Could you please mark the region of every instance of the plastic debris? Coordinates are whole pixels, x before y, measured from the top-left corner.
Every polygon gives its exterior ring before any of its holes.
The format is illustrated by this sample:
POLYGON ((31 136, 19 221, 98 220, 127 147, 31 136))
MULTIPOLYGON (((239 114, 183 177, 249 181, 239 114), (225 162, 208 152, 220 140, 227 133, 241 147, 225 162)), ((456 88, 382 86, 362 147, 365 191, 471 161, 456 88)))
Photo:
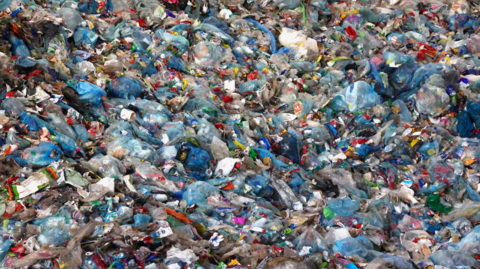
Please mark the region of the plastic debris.
POLYGON ((256 268, 260 269, 361 268, 480 268, 480 94, 479 2, 460 0, 427 2, 406 0, 374 1, 227 0, 213 1, 181 0, 34 0, 0 0, 0 185, 0 268, 97 269, 188 269, 256 268))

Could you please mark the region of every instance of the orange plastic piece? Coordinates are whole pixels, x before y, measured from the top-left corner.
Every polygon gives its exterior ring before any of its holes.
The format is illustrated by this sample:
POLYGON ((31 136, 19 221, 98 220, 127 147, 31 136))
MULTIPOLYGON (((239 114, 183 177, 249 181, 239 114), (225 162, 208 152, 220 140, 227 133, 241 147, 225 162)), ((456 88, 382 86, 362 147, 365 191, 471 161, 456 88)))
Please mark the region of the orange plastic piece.
POLYGON ((233 182, 228 182, 226 186, 220 189, 225 190, 230 190, 235 188, 233 184, 231 183, 233 182))
POLYGON ((191 224, 195 221, 193 220, 188 218, 185 213, 179 213, 174 210, 167 207, 165 209, 166 213, 174 217, 183 222, 189 224, 191 224))

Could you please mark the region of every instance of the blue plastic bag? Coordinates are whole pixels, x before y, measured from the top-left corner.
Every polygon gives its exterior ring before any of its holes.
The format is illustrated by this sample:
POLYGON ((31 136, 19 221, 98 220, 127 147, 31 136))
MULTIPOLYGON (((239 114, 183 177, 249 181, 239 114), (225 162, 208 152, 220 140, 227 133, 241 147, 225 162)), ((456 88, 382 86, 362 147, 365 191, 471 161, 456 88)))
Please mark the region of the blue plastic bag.
POLYGON ((327 203, 328 208, 332 211, 337 215, 341 216, 346 217, 353 215, 356 211, 360 209, 360 201, 351 200, 351 198, 347 196, 346 198, 337 198, 329 200, 327 203))
POLYGON ((20 56, 19 56, 15 62, 16 65, 21 67, 28 68, 34 67, 37 63, 37 61, 33 59, 26 57, 28 56, 22 55, 20 56))
POLYGON ((204 150, 194 146, 189 142, 184 145, 180 147, 179 152, 183 150, 188 150, 187 158, 183 161, 185 167, 194 171, 197 172, 196 177, 202 178, 206 176, 205 172, 208 168, 208 162, 210 161, 210 157, 208 153, 204 150))
POLYGON ((27 112, 22 112, 19 116, 20 120, 22 124, 28 125, 30 131, 38 131, 39 129, 35 121, 32 117, 27 114, 27 112))
POLYGON ((119 98, 129 99, 130 98, 136 98, 140 97, 142 92, 142 88, 140 83, 137 79, 133 78, 125 77, 119 77, 119 78, 112 80, 108 87, 109 91, 109 93, 113 96, 119 98))
POLYGON ((73 36, 75 45, 78 46, 82 46, 89 45, 93 47, 95 46, 98 40, 99 36, 94 32, 88 28, 86 27, 79 27, 75 32, 73 36))
POLYGON ((219 189, 205 182, 201 181, 196 181, 188 186, 186 191, 183 194, 183 199, 187 201, 187 205, 191 205, 195 204, 200 206, 204 206, 208 204, 207 198, 215 194, 217 194, 221 191, 219 189))
POLYGON ((41 167, 46 166, 54 162, 59 160, 62 154, 62 150, 54 144, 50 142, 43 142, 38 146, 25 149, 21 156, 22 157, 14 157, 15 161, 21 166, 26 166, 41 167))
POLYGON ((276 154, 281 155, 289 159, 298 164, 300 163, 299 147, 298 144, 297 140, 289 133, 287 134, 282 136, 283 139, 278 143, 280 147, 276 150, 275 151, 276 154))
POLYGON ((457 130, 458 134, 462 137, 472 137, 474 128, 473 124, 469 117, 468 113, 466 111, 462 111, 460 114, 459 119, 458 117, 457 130))
POLYGON ((246 178, 245 183, 251 187, 252 187, 252 191, 256 196, 261 197, 267 198, 271 196, 274 192, 273 188, 268 185, 269 180, 265 177, 260 175, 254 175, 246 178))
POLYGON ((480 128, 480 102, 474 102, 468 101, 467 104, 466 110, 470 118, 475 125, 476 129, 480 128))
POLYGON ((76 84, 76 89, 79 94, 79 99, 83 102, 87 104, 91 104, 95 106, 98 106, 102 104, 103 97, 107 97, 107 93, 100 87, 96 85, 86 82, 80 82, 76 84))
POLYGON ((25 44, 23 40, 18 38, 15 35, 11 34, 9 40, 12 45, 12 51, 13 55, 18 56, 31 56, 30 52, 28 48, 25 44))
POLYGON ((87 142, 88 136, 88 134, 86 128, 83 124, 77 124, 72 126, 74 130, 77 135, 77 137, 81 139, 81 141, 86 142, 87 142))
POLYGON ((79 152, 83 153, 81 149, 77 146, 75 141, 71 138, 56 130, 55 129, 54 134, 56 137, 58 143, 61 147, 65 155, 65 156, 73 158, 76 157, 77 152, 79 152))
POLYGON ((355 238, 351 237, 346 238, 335 242, 332 248, 335 253, 339 253, 344 256, 348 256, 357 255, 364 258, 368 255, 370 250, 373 250, 373 244, 364 236, 360 236, 355 238))

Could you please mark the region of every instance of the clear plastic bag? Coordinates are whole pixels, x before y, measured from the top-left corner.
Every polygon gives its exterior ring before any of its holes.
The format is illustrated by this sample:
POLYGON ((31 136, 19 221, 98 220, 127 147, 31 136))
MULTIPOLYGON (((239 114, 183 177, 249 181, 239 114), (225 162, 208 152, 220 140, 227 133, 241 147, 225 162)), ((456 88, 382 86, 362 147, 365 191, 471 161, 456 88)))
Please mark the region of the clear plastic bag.
POLYGON ((467 268, 478 267, 480 266, 480 262, 471 256, 467 253, 455 251, 441 250, 431 254, 429 257, 435 265, 448 267, 449 268, 456 268, 463 267, 467 268))
POLYGON ((121 160, 122 159, 127 156, 136 157, 147 161, 153 164, 159 164, 159 159, 158 155, 151 145, 145 142, 135 139, 131 139, 121 138, 110 142, 107 146, 107 153, 121 160))
POLYGON ((211 43, 207 41, 203 42, 200 42, 195 46, 193 51, 195 56, 195 61, 198 66, 203 68, 208 67, 212 67, 216 66, 219 60, 223 57, 222 53, 222 49, 217 45, 211 43))
POLYGON ((360 236, 355 238, 351 237, 348 237, 334 243, 332 248, 334 252, 337 252, 344 256, 348 256, 357 255, 364 258, 368 255, 370 250, 373 250, 373 245, 366 237, 360 236))
POLYGON ((294 9, 300 6, 300 1, 298 0, 277 0, 272 4, 274 5, 281 9, 294 9))
POLYGON ((63 8, 61 9, 56 11, 55 13, 58 17, 62 18, 67 28, 71 30, 73 30, 77 29, 78 25, 84 21, 79 13, 75 9, 69 8, 63 8))
POLYGON ((89 160, 88 163, 94 172, 98 173, 104 177, 109 177, 121 179, 126 172, 126 168, 124 166, 121 161, 110 155, 108 155, 101 157, 96 157, 89 160))
POLYGON ((436 115, 442 112, 449 104, 450 100, 449 96, 443 88, 437 87, 429 84, 425 84, 417 93, 416 98, 416 106, 418 111, 425 114, 430 115, 436 115))
POLYGON ((311 228, 309 228, 299 236, 293 241, 294 246, 295 244, 295 249, 299 251, 302 251, 305 247, 310 248, 310 253, 318 253, 318 252, 326 250, 327 248, 324 241, 323 237, 317 232, 311 228))
POLYGON ((317 57, 319 52, 316 40, 309 38, 300 31, 296 31, 289 28, 283 27, 281 34, 278 38, 281 45, 290 49, 294 50, 296 54, 296 58, 302 58, 309 59, 317 57))
POLYGON ((35 221, 34 224, 41 226, 41 232, 38 237, 38 241, 42 246, 59 245, 63 244, 66 240, 70 238, 69 230, 72 224, 73 224, 70 211, 67 207, 62 207, 56 214, 50 217, 40 220, 35 221))
POLYGON ((215 26, 211 24, 205 23, 200 23, 199 25, 192 27, 192 31, 196 32, 197 31, 203 31, 221 39, 227 44, 231 44, 234 40, 231 36, 227 34, 215 26))
POLYGON ((368 108, 382 103, 380 97, 373 89, 369 84, 363 81, 358 81, 345 88, 336 94, 332 100, 329 105, 332 109, 339 110, 345 109, 349 111, 356 111, 368 108))
POLYGON ((217 188, 205 182, 201 181, 197 181, 192 184, 189 185, 186 190, 183 194, 183 199, 187 201, 187 205, 191 205, 196 204, 200 206, 204 206, 208 204, 206 197, 216 196, 219 194, 220 190, 217 188))
POLYGON ((16 98, 8 98, 4 100, 3 100, 0 106, 1 110, 5 110, 6 114, 16 115, 17 116, 23 113, 26 109, 26 108, 21 100, 16 98))

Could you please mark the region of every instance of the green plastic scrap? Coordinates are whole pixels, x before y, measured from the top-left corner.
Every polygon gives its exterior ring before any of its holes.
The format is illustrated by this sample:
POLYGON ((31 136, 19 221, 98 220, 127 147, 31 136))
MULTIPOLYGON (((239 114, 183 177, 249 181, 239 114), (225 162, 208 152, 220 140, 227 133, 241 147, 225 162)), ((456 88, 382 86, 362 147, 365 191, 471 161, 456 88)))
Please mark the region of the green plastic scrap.
POLYGON ((335 215, 336 214, 327 207, 325 207, 323 213, 326 219, 330 219, 334 217, 335 215))
POLYGON ((436 211, 438 211, 442 213, 447 213, 451 211, 452 209, 451 207, 447 207, 443 205, 440 201, 441 194, 439 193, 435 193, 428 196, 426 201, 426 205, 432 209, 436 211))

